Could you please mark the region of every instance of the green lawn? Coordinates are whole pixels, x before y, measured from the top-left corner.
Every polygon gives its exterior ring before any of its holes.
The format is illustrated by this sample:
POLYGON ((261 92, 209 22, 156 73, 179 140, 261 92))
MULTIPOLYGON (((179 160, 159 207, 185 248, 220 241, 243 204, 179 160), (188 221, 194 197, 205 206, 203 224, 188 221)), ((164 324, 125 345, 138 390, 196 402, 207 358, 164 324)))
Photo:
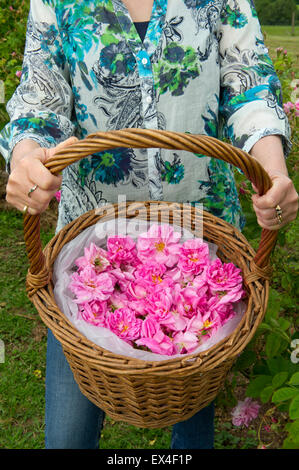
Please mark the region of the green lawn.
POLYGON ((271 58, 275 61, 276 55, 276 49, 280 47, 287 50, 288 54, 292 54, 296 61, 294 71, 299 72, 299 26, 296 26, 295 31, 295 36, 292 36, 290 26, 262 26, 262 30, 263 32, 266 45, 268 47, 271 58))

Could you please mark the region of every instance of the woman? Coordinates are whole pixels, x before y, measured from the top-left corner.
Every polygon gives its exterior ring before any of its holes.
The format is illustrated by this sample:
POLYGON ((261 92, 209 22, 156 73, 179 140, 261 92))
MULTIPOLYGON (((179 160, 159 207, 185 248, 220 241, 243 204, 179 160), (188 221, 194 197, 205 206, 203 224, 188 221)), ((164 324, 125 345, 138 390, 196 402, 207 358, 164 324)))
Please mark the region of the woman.
MULTIPOLYGON (((161 199, 183 202, 202 202, 207 210, 242 229, 244 222, 232 173, 227 164, 203 156, 199 157, 186 152, 151 149, 144 150, 116 149, 95 154, 64 170, 63 176, 52 176, 43 165, 56 150, 97 131, 130 127, 155 128, 209 135, 216 137, 223 135, 258 159, 271 176, 274 185, 264 197, 254 195, 253 202, 260 226, 274 231, 296 217, 298 197, 286 170, 285 157, 289 148, 288 122, 282 108, 280 85, 265 47, 253 2, 249 0, 143 0, 141 8, 139 0, 115 0, 64 2, 56 0, 32 0, 28 24, 26 47, 21 82, 8 105, 11 120, 2 134, 1 149, 6 159, 10 175, 7 187, 7 201, 20 210, 35 214, 44 211, 60 185, 62 190, 57 230, 86 211, 105 203, 116 202, 119 193, 132 200, 161 199)), ((49 331, 48 339, 46 389, 46 448, 97 448, 104 414, 80 394, 59 345, 49 331)), ((173 429, 171 448, 213 448, 213 403, 185 422, 176 424, 173 429)))

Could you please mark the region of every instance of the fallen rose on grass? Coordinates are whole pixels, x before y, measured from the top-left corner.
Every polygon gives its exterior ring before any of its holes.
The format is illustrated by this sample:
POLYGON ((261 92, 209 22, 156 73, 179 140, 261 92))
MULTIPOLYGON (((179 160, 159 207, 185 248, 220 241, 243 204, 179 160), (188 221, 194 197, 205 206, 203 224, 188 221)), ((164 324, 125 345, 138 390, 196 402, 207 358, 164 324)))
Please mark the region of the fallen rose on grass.
POLYGON ((75 296, 75 301, 78 305, 78 317, 88 323, 108 329, 134 348, 167 355, 191 353, 203 342, 209 338, 230 319, 234 316, 236 303, 244 296, 243 282, 240 269, 230 263, 223 263, 220 259, 212 260, 209 251, 209 245, 201 239, 196 238, 180 243, 181 235, 169 225, 152 225, 148 231, 139 235, 136 241, 127 236, 108 236, 105 249, 92 243, 84 249, 84 255, 76 259, 76 271, 71 276, 69 287, 75 296))

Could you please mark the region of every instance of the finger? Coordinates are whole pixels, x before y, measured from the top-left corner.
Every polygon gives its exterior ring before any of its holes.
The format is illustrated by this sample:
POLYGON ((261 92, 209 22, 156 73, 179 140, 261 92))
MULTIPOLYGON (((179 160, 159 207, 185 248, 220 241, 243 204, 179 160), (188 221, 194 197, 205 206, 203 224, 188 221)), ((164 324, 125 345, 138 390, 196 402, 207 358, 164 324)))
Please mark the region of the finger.
POLYGON ((253 206, 253 207, 258 217, 266 222, 274 220, 277 217, 276 210, 272 208, 270 209, 260 209, 254 205, 253 206))
POLYGON ((13 206, 18 209, 18 210, 24 214, 37 215, 41 213, 43 211, 39 211, 27 205, 21 204, 17 204, 13 206))
POLYGON ((279 203, 281 198, 281 190, 276 190, 273 185, 272 187, 265 195, 261 196, 257 194, 253 194, 252 197, 252 201, 255 206, 259 209, 272 209, 276 207, 279 203))
POLYGON ((40 189, 47 191, 54 191, 59 189, 61 185, 62 181, 62 175, 53 175, 44 165, 45 161, 43 161, 38 158, 34 158, 30 161, 24 161, 22 165, 28 175, 28 179, 26 184, 26 188, 29 187, 28 191, 36 183, 40 189))
POLYGON ((38 199, 35 199, 27 197, 22 193, 15 195, 13 199, 9 196, 9 193, 7 193, 6 198, 7 202, 11 204, 19 210, 22 211, 25 206, 29 207, 27 211, 33 215, 44 212, 48 208, 49 204, 55 193, 51 193, 43 191, 40 191, 40 194, 38 195, 38 199))
POLYGON ((257 216, 257 222, 259 225, 261 227, 268 230, 278 230, 282 228, 283 226, 287 224, 287 221, 282 221, 280 224, 277 218, 269 220, 264 220, 264 219, 257 216))

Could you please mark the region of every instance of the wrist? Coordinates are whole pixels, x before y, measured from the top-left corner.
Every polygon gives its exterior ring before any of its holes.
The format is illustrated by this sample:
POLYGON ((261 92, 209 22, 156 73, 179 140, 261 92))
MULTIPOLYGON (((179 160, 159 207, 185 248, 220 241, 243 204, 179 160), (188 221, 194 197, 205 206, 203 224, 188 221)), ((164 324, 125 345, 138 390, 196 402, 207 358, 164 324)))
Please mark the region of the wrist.
POLYGON ((40 145, 35 141, 31 139, 23 139, 17 143, 13 149, 10 164, 11 172, 17 164, 24 158, 35 149, 40 148, 40 145))

